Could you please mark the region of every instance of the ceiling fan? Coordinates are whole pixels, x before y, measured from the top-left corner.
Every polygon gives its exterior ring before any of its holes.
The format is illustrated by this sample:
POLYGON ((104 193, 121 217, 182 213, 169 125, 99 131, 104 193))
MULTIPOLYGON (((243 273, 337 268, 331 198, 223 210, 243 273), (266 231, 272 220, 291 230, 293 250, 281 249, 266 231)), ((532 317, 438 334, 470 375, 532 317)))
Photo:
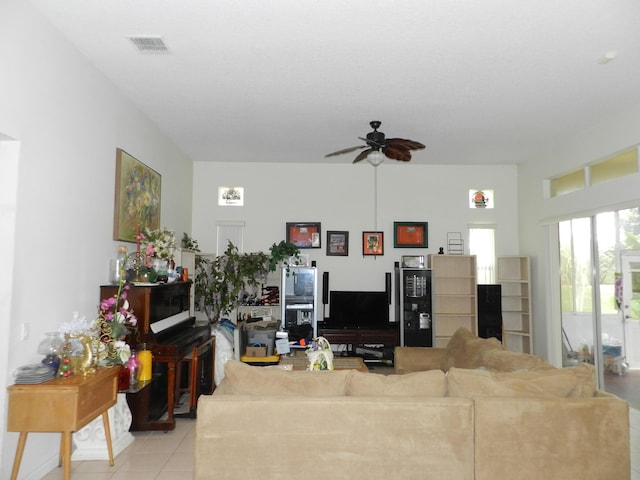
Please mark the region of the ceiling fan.
POLYGON ((415 141, 398 138, 392 138, 386 139, 384 133, 377 130, 381 125, 381 121, 371 121, 370 125, 374 130, 367 134, 366 138, 358 137, 361 140, 366 141, 365 145, 352 147, 341 150, 325 155, 325 157, 329 157, 352 152, 363 148, 370 147, 361 152, 352 162, 357 163, 370 156, 374 152, 379 152, 371 156, 377 158, 369 158, 370 163, 375 166, 379 165, 384 159, 380 152, 390 159, 406 162, 411 161, 411 150, 425 149, 425 145, 415 141))

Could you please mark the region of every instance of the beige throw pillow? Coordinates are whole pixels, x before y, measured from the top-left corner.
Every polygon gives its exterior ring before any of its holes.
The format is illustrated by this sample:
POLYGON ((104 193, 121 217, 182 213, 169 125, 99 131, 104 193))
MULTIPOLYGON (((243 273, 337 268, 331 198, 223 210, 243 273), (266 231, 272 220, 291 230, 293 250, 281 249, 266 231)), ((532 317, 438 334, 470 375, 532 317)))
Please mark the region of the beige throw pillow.
POLYGON ((400 375, 385 375, 352 371, 347 379, 346 394, 352 396, 410 396, 433 397, 444 397, 446 389, 444 372, 438 370, 430 370, 432 371, 417 372, 400 375))
POLYGON ((504 372, 508 372, 522 370, 530 370, 534 368, 554 368, 553 366, 541 358, 530 354, 515 352, 504 350, 493 349, 491 350, 485 350, 481 352, 479 361, 482 366, 489 370, 504 372))
POLYGON ((239 395, 243 394, 258 395, 295 396, 301 395, 312 396, 341 396, 345 395, 347 377, 350 370, 322 371, 288 371, 280 369, 253 366, 234 360, 228 360, 225 366, 224 390, 226 394, 239 395))
POLYGON ((486 351, 493 350, 502 350, 503 346, 497 339, 493 338, 486 339, 478 337, 465 328, 459 328, 453 335, 446 347, 445 352, 440 365, 441 369, 446 372, 452 367, 463 368, 477 368, 483 366, 481 362, 481 354, 486 351))

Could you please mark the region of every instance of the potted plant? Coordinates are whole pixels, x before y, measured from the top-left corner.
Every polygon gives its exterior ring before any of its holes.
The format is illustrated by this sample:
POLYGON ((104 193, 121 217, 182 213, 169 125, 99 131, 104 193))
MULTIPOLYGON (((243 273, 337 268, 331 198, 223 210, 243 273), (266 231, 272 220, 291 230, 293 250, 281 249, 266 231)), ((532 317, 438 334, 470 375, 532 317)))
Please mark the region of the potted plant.
POLYGON ((280 266, 288 269, 291 257, 294 263, 299 263, 299 250, 294 244, 282 241, 278 244, 272 244, 269 255, 263 252, 245 253, 240 253, 235 245, 229 242, 225 253, 211 260, 199 255, 196 260, 195 285, 195 292, 196 306, 207 315, 208 320, 215 323, 224 315, 228 315, 238 306, 241 294, 246 287, 257 286, 266 279, 267 274, 274 271, 280 266))

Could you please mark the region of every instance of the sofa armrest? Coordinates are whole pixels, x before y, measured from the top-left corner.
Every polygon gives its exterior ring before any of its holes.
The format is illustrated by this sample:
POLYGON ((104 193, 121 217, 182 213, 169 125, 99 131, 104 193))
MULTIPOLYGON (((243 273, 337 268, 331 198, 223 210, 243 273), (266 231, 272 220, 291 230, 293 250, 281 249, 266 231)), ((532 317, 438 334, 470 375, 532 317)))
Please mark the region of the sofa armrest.
POLYGON ((435 370, 439 370, 441 362, 445 352, 446 348, 414 347, 396 347, 394 353, 394 373, 398 374, 402 374, 420 371, 435 370))

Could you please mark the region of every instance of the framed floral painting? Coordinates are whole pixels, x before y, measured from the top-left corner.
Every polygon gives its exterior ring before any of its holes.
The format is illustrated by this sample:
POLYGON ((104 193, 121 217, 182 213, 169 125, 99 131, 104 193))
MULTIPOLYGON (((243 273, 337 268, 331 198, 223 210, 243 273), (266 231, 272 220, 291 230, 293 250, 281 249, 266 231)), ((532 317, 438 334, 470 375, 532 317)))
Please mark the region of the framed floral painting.
POLYGON ((118 240, 130 242, 136 242, 137 233, 145 228, 158 229, 160 225, 161 185, 161 175, 121 149, 117 148, 116 153, 116 171, 114 217, 114 240, 118 240))

